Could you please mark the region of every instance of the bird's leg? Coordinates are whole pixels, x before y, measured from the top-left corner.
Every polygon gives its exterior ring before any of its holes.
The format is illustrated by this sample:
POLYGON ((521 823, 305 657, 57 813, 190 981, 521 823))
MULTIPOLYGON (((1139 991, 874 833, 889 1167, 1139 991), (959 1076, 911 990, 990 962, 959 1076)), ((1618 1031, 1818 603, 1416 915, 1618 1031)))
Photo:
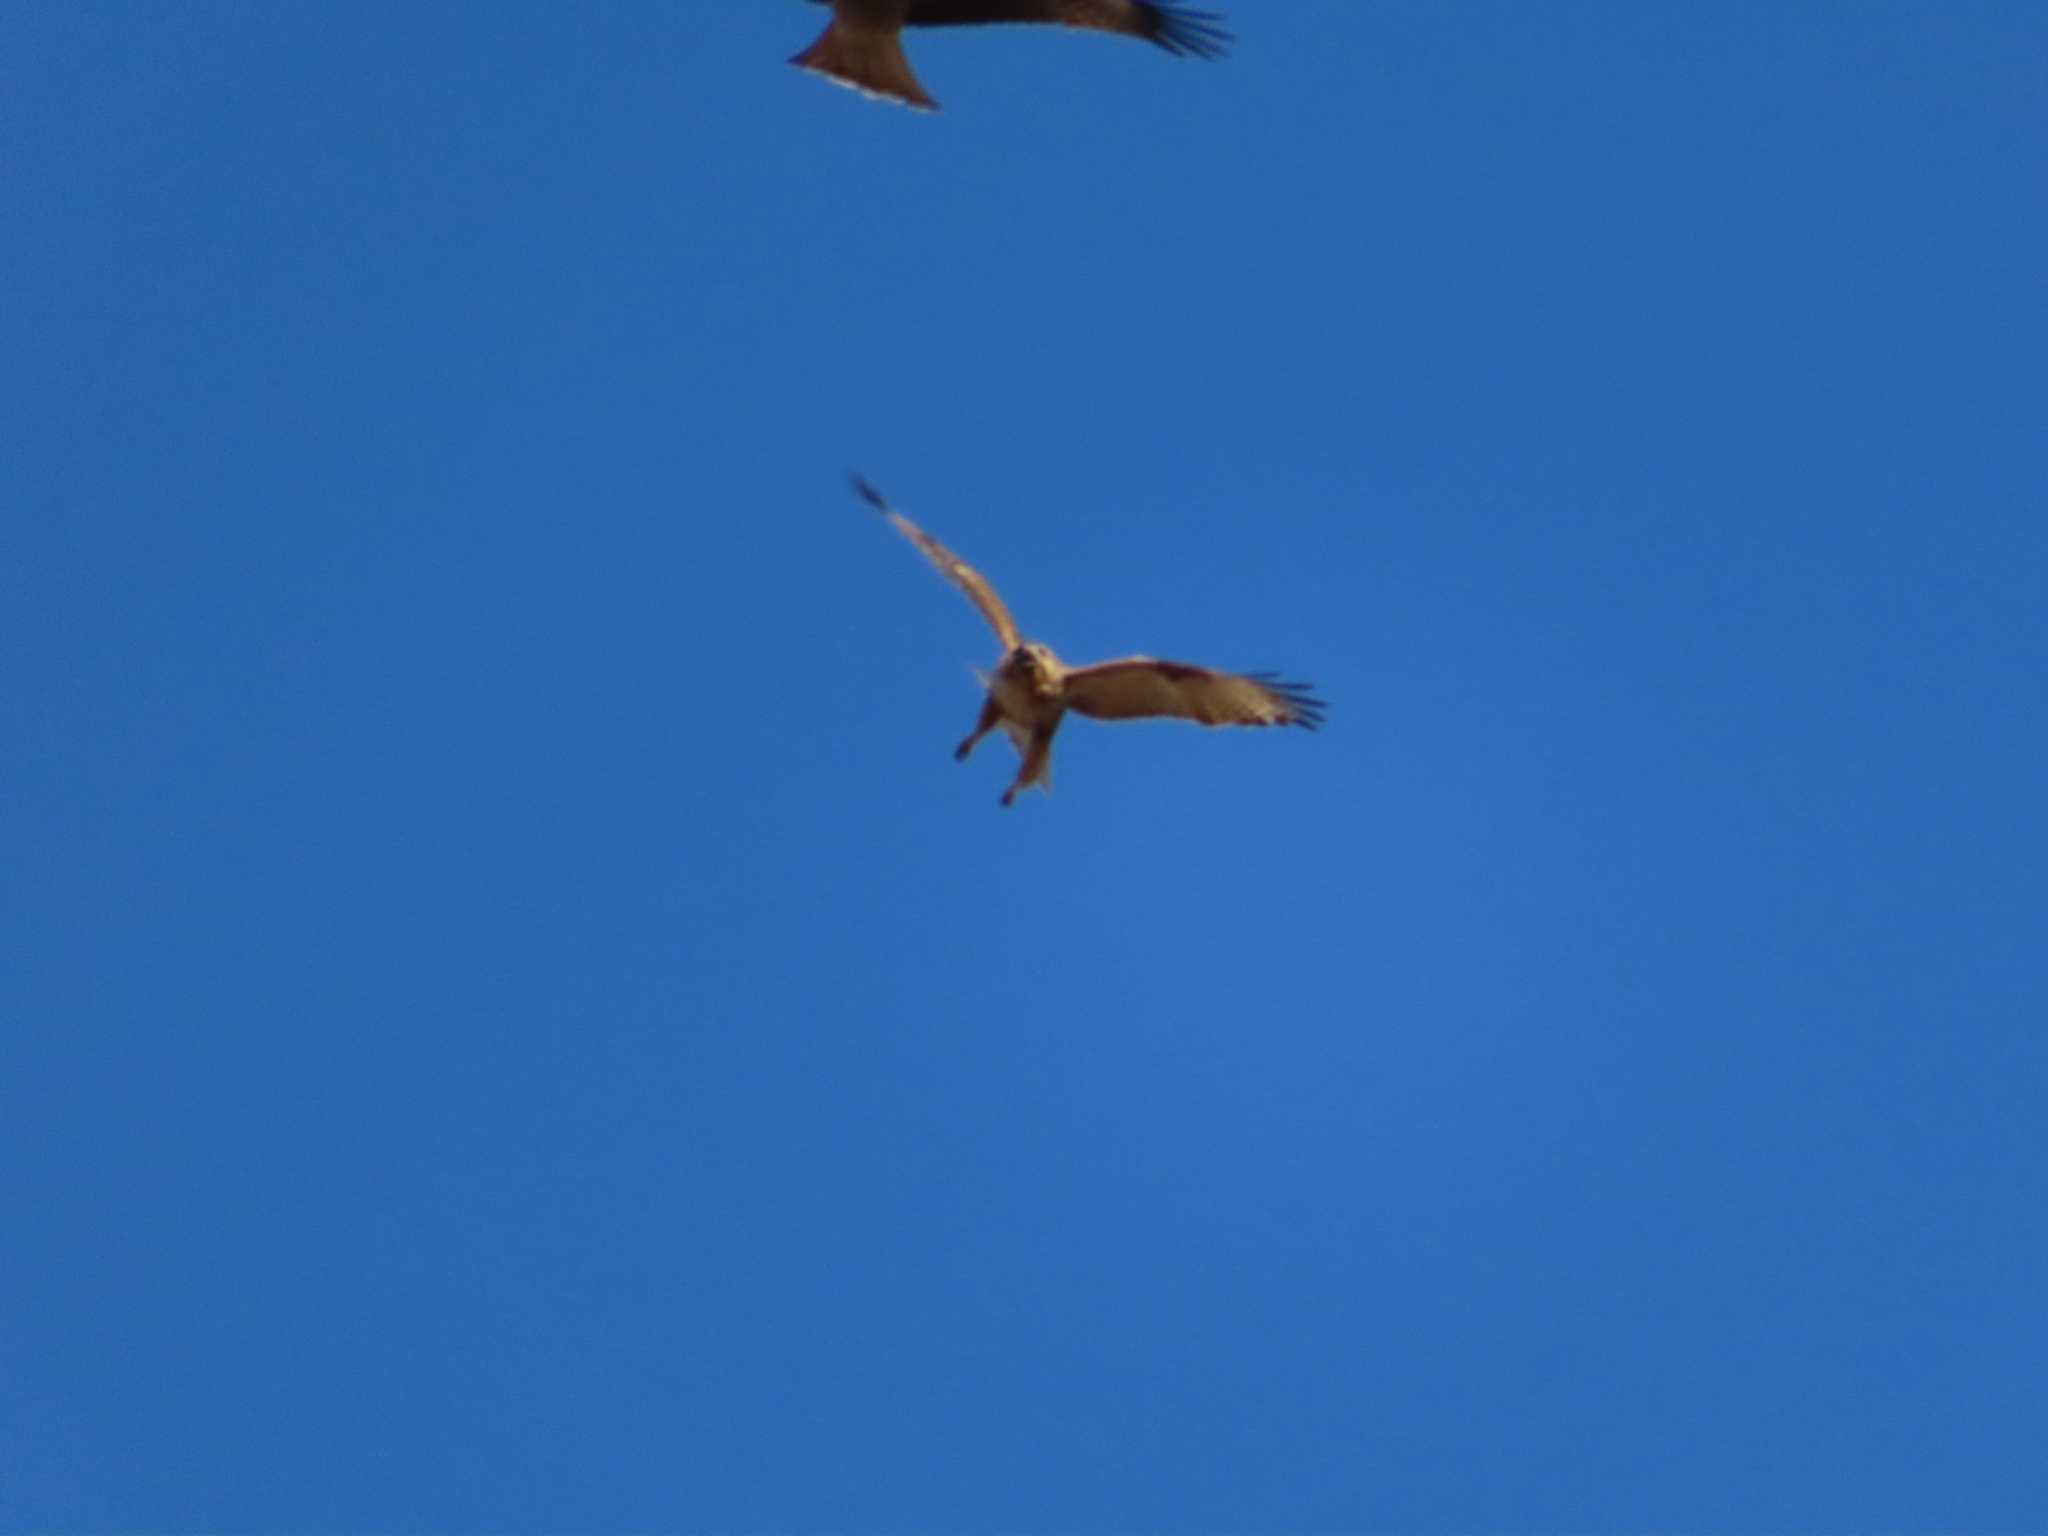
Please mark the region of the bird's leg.
POLYGON ((973 732, 955 748, 954 757, 956 761, 965 761, 974 747, 1000 723, 1001 712, 993 696, 985 700, 973 732))
POLYGON ((1049 770, 1050 748, 1056 726, 1034 730, 1025 749, 1016 778, 1003 794, 1001 804, 1005 807, 1011 807, 1019 790, 1037 783, 1049 784, 1050 776, 1049 770))

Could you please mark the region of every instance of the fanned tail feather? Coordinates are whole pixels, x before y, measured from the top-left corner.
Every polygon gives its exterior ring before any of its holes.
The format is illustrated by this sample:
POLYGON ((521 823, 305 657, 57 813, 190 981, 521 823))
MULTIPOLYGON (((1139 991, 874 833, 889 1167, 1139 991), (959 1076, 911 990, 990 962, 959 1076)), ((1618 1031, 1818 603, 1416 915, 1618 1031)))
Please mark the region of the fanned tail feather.
POLYGON ((909 66, 896 31, 850 27, 836 18, 816 42, 789 62, 873 97, 895 101, 919 110, 937 111, 937 103, 925 91, 909 66))

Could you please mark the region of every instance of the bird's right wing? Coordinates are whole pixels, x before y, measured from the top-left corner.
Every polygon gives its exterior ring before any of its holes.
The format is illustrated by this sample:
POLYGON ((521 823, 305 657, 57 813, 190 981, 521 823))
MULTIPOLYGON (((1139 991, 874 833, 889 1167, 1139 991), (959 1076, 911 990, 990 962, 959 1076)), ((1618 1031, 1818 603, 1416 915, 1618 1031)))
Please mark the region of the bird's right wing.
POLYGON ((904 20, 911 26, 979 24, 1005 22, 1050 24, 1122 34, 1150 41, 1172 53, 1207 58, 1220 56, 1231 38, 1214 15, 1165 0, 911 0, 904 20))
POLYGON ((1018 644, 1019 635, 1012 617, 985 577, 893 508, 875 487, 856 473, 851 479, 856 492, 880 512, 937 567, 939 571, 962 590, 995 631, 1006 653, 1018 644))
POLYGON ((1279 680, 1271 673, 1233 673, 1141 656, 1099 663, 1067 673, 1064 692, 1070 708, 1086 716, 1108 720, 1153 717, 1179 717, 1206 725, 1299 726, 1312 730, 1321 723, 1325 705, 1308 691, 1310 685, 1279 680))

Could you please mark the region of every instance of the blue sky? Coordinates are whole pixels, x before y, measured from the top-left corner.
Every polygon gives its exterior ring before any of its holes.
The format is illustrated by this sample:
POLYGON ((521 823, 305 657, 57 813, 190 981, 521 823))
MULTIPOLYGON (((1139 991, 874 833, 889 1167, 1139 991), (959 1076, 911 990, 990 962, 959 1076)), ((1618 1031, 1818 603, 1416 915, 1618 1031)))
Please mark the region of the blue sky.
POLYGON ((912 40, 938 118, 870 104, 784 66, 822 17, 788 3, 78 4, 0 7, 0 456, 7 462, 0 689, 0 1529, 27 1531, 2002 1531, 2048 1527, 2048 1151, 2047 736, 2048 10, 2024 3, 1327 0, 1229 5, 1233 55, 1202 65, 1111 39, 985 31, 912 40), (1077 722, 1062 733, 1055 794, 998 810, 1009 749, 951 763, 994 646, 969 609, 845 489, 855 466, 996 580, 1030 633, 1079 661, 1137 650, 1311 678, 1331 706, 1320 735, 1077 722))

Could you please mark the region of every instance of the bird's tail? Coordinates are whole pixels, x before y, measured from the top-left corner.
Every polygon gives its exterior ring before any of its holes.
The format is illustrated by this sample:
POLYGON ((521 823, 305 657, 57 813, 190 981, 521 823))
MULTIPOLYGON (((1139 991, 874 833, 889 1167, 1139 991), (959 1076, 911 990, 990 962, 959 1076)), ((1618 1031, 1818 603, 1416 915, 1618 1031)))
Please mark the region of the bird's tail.
POLYGON ((848 25, 836 18, 813 45, 789 61, 794 65, 812 71, 871 96, 894 100, 916 109, 937 111, 937 103, 926 93, 909 66, 896 29, 875 29, 848 25))

